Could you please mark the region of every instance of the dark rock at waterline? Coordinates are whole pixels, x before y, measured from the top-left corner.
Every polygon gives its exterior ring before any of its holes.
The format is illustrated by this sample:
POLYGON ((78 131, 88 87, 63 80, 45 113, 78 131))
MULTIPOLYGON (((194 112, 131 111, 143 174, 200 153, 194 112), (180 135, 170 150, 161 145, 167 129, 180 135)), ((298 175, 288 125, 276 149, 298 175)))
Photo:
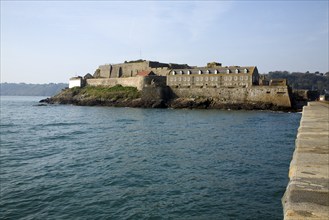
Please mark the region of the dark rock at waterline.
MULTIPOLYGON (((141 97, 135 98, 115 96, 115 95, 108 98, 96 97, 90 96, 90 94, 85 94, 78 91, 72 90, 64 90, 63 92, 53 97, 47 98, 39 101, 40 103, 57 104, 69 104, 81 106, 105 106, 122 107, 145 108, 172 108, 179 109, 183 108, 192 109, 220 109, 243 110, 262 110, 285 111, 294 111, 294 109, 283 107, 277 106, 270 103, 254 102, 256 103, 234 103, 224 102, 216 99, 208 98, 176 98, 170 99, 162 95, 146 95, 144 91, 141 97)), ((153 90, 148 92, 154 92, 153 90)))

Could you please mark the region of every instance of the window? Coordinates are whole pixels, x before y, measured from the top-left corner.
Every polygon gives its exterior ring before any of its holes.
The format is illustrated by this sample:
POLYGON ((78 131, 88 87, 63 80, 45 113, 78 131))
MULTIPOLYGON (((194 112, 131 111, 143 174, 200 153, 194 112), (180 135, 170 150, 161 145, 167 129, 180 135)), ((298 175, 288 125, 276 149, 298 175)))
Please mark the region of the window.
POLYGON ((238 77, 236 76, 234 76, 234 80, 237 81, 238 77))
POLYGON ((182 70, 178 73, 183 74, 183 71, 182 70))
POLYGON ((172 71, 172 75, 175 75, 176 73, 176 71, 172 71))
POLYGON ((187 72, 187 75, 190 75, 191 73, 191 71, 189 69, 187 72))
POLYGON ((227 68, 226 73, 229 74, 230 72, 229 68, 228 70, 227 68))
POLYGON ((244 69, 244 73, 248 73, 248 69, 244 69))
POLYGON ((198 74, 202 74, 202 71, 200 70, 199 69, 198 74))
POLYGON ((239 69, 237 69, 236 68, 235 73, 239 73, 239 69))
POLYGON ((245 80, 248 80, 249 77, 247 76, 245 76, 245 80))
POLYGON ((215 69, 214 74, 218 74, 218 70, 216 70, 215 69))
POLYGON ((206 73, 209 74, 210 72, 210 70, 207 70, 206 73))

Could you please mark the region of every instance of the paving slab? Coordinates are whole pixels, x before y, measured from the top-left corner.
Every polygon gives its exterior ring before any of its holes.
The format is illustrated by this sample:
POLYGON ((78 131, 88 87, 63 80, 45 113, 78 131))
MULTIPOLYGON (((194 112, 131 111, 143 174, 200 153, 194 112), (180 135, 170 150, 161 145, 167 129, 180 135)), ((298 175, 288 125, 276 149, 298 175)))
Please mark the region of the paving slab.
POLYGON ((320 219, 329 220, 329 104, 322 102, 309 102, 308 105, 303 108, 302 116, 297 136, 295 149, 292 160, 290 164, 289 175, 289 182, 285 193, 282 199, 283 211, 285 220, 292 220, 303 219, 307 220, 320 219))

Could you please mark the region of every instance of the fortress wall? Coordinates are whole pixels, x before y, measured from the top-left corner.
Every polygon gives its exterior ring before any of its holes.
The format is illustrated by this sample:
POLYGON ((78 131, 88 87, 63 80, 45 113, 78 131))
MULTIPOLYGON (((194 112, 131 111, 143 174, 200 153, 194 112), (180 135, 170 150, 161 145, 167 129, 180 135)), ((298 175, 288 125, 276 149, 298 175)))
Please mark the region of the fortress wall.
POLYGON ((170 73, 171 69, 167 67, 159 67, 157 68, 151 68, 151 69, 156 75, 161 76, 166 76, 170 73))
POLYGON ((123 78, 124 77, 136 76, 138 72, 145 70, 149 70, 148 63, 146 62, 142 62, 140 63, 129 63, 121 65, 122 70, 123 74, 123 78))
POLYGON ((287 86, 255 86, 250 88, 248 96, 248 101, 256 102, 258 101, 268 103, 272 103, 280 106, 291 107, 291 102, 289 94, 289 90, 287 86))
POLYGON ((99 77, 102 78, 115 78, 136 76, 138 72, 140 72, 144 70, 152 70, 155 74, 160 76, 164 76, 168 75, 171 69, 170 69, 168 63, 167 65, 160 63, 152 63, 145 61, 147 62, 130 63, 126 63, 110 65, 103 65, 99 66, 100 72, 99 77), (121 67, 121 71, 120 73, 120 69, 121 67))
POLYGON ((143 78, 143 83, 144 87, 150 86, 165 87, 166 87, 166 77, 164 76, 158 76, 153 75, 144 77, 143 76, 144 80, 143 78))
POLYGON ((96 79, 87 79, 86 81, 86 85, 89 86, 109 86, 111 87, 116 85, 117 84, 117 80, 115 79, 103 78, 100 78, 96 79))
POLYGON ((144 86, 144 81, 143 77, 128 77, 126 78, 111 78, 93 79, 87 79, 86 81, 86 85, 93 86, 107 86, 112 87, 116 85, 120 85, 125 86, 135 87, 139 90, 143 90, 142 89, 144 86))
POLYGON ((226 103, 271 103, 278 106, 291 107, 291 103, 290 100, 287 86, 278 87, 260 86, 251 86, 253 87, 245 88, 238 87, 236 88, 200 88, 202 87, 194 88, 175 88, 171 87, 174 94, 178 97, 186 98, 193 97, 191 98, 202 97, 207 97, 217 99, 221 102, 226 103))
POLYGON ((99 65, 100 73, 99 77, 105 78, 109 78, 110 76, 110 67, 112 66, 108 65, 101 65, 100 67, 99 65))
POLYGON ((149 64, 146 62, 142 62, 138 63, 130 63, 118 64, 112 65, 111 78, 126 77, 136 76, 138 72, 145 70, 150 70, 149 64), (119 75, 120 69, 121 67, 121 72, 119 75))

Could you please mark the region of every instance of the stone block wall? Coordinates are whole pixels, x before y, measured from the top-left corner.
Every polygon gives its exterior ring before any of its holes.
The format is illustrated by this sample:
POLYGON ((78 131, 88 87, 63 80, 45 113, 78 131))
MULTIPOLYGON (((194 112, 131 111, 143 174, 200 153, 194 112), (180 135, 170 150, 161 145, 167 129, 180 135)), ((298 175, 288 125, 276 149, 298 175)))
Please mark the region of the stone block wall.
POLYGON ((166 77, 160 76, 149 76, 145 77, 141 76, 137 76, 135 77, 112 78, 108 78, 88 79, 86 81, 86 85, 93 86, 107 86, 112 87, 116 85, 135 87, 139 90, 141 91, 144 87, 152 87, 159 86, 164 87, 166 82, 166 77))
POLYGON ((253 87, 245 88, 238 87, 236 88, 175 88, 171 87, 172 90, 176 97, 185 98, 196 98, 198 97, 213 98, 223 103, 230 103, 234 104, 243 103, 270 103, 278 106, 287 107, 291 107, 291 105, 288 87, 286 86, 279 87, 261 86, 251 86, 253 87))
POLYGON ((110 65, 111 64, 104 65, 100 65, 98 69, 99 69, 99 74, 93 77, 102 78, 113 78, 128 77, 132 77, 136 76, 138 72, 146 70, 152 70, 155 74, 160 76, 164 76, 168 75, 171 69, 175 67, 176 68, 180 67, 181 68, 185 68, 189 66, 186 64, 170 64, 162 63, 151 61, 143 61, 139 62, 130 62, 118 64, 110 65))
POLYGON ((129 77, 127 78, 111 78, 87 79, 86 81, 86 85, 91 86, 107 86, 112 87, 116 85, 128 86, 135 87, 139 90, 143 90, 142 89, 144 85, 144 81, 142 77, 129 77))

